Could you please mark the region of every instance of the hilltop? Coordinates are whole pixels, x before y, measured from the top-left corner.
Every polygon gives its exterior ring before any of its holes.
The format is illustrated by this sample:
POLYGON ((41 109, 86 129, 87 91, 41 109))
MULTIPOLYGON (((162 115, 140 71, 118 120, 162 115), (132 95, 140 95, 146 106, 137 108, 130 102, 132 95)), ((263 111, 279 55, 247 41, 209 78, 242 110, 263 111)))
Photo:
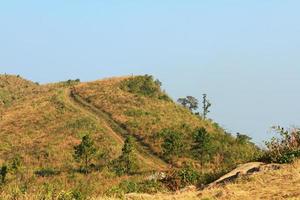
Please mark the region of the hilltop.
POLYGON ((149 192, 168 191, 181 188, 189 184, 205 184, 216 179, 239 164, 252 160, 259 154, 258 148, 246 137, 235 137, 228 133, 212 120, 207 120, 176 103, 161 88, 161 82, 148 75, 120 77, 82 83, 78 80, 72 80, 42 85, 24 79, 18 76, 10 75, 0 75, 0 166, 7 166, 10 170, 0 188, 1 196, 9 198, 16 196, 21 199, 29 196, 33 198, 53 198, 66 193, 79 195, 86 198, 107 195, 120 195, 130 192, 149 192), (136 173, 119 175, 112 169, 112 165, 117 165, 125 140, 130 136, 134 138, 134 152, 137 162, 136 173), (89 173, 81 173, 79 164, 74 159, 74 146, 79 145, 84 135, 89 136, 94 143, 97 155, 92 159, 89 173), (207 154, 199 158, 192 149, 195 145, 195 133, 207 135, 210 140, 207 154), (154 175, 163 171, 165 178, 148 180, 154 175))

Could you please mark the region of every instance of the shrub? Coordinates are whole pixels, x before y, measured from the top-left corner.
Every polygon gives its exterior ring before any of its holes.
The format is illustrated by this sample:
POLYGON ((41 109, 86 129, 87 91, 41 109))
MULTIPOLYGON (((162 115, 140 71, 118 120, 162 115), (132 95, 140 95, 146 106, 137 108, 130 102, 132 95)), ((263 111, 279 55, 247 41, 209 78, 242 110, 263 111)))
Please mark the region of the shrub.
POLYGON ((35 172, 36 175, 42 177, 49 177, 57 175, 61 174, 59 173, 61 172, 52 168, 43 168, 41 169, 40 169, 36 171, 35 172))
POLYGON ((282 163, 289 163, 293 162, 296 158, 300 157, 300 129, 297 128, 290 131, 288 131, 283 128, 279 126, 277 127, 273 127, 273 128, 276 132, 280 134, 280 137, 278 138, 273 137, 270 141, 266 142, 267 150, 264 155, 262 159, 265 161, 269 162, 282 163))
POLYGON ((6 178, 8 171, 8 167, 6 165, 2 165, 2 167, 0 169, 0 184, 4 184, 6 180, 6 178))
POLYGON ((131 93, 132 93, 149 97, 155 97, 159 99, 166 100, 170 100, 170 99, 165 93, 161 91, 161 82, 158 80, 154 80, 153 76, 147 75, 143 75, 145 76, 137 76, 130 78, 126 80, 121 83, 121 89, 122 89, 131 93))
POLYGON ((189 165, 185 165, 183 168, 179 169, 174 169, 168 172, 166 178, 161 181, 166 185, 166 186, 169 190, 176 191, 189 185, 194 185, 198 183, 200 176, 200 174, 189 165))
POLYGON ((18 155, 17 155, 13 157, 11 161, 10 168, 13 173, 16 174, 19 172, 22 166, 22 164, 21 157, 18 155))

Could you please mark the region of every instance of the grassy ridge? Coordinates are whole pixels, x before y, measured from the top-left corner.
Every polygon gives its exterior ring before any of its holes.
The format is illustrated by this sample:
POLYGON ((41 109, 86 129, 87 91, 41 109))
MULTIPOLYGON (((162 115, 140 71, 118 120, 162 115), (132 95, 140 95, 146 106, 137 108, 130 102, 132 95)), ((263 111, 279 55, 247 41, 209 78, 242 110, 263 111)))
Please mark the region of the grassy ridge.
MULTIPOLYGON (((56 197, 62 191, 77 191, 84 195, 91 196, 100 196, 112 190, 120 192, 119 184, 138 182, 145 180, 149 175, 149 171, 165 170, 167 166, 158 156, 163 158, 161 146, 163 140, 158 136, 163 129, 171 129, 179 132, 184 135, 184 140, 188 145, 192 138, 193 129, 204 127, 214 138, 214 142, 219 152, 205 168, 212 171, 230 167, 245 161, 251 157, 250 153, 255 151, 253 145, 240 143, 221 128, 209 120, 203 120, 186 109, 173 102, 160 88, 160 83, 147 76, 114 78, 87 83, 81 83, 77 80, 44 85, 39 85, 16 76, 0 75, 0 98, 1 102, 0 107, 1 114, 0 123, 0 165, 9 165, 16 157, 20 158, 22 163, 20 175, 9 173, 7 179, 6 184, 0 187, 0 195, 8 197, 15 195, 22 197, 32 195, 39 199, 44 197, 45 193, 56 197), (136 175, 118 177, 107 165, 103 166, 100 157, 104 151, 107 155, 106 160, 109 166, 110 161, 117 158, 120 154, 124 139, 129 133, 139 139, 137 148, 140 169, 136 175), (89 134, 93 139, 98 152, 97 157, 93 160, 96 170, 86 176, 77 172, 78 165, 73 158, 73 147, 79 143, 81 138, 84 134, 89 134), (69 95, 71 90, 77 95, 77 99, 69 95)), ((187 152, 183 152, 179 162, 189 161, 197 163, 187 152)), ((158 187, 147 182, 147 187, 158 187)), ((196 170, 201 170, 200 166, 195 164, 196 170)))
MULTIPOLYGON (((157 153, 161 152, 160 146, 161 142, 156 134, 163 130, 169 128, 182 130, 182 127, 186 127, 186 129, 193 129, 197 127, 205 127, 209 132, 213 132, 214 128, 211 123, 199 119, 197 116, 193 115, 187 110, 171 101, 154 97, 151 97, 130 92, 122 89, 124 82, 129 79, 125 77, 123 78, 113 78, 94 82, 85 84, 85 83, 77 85, 75 88, 76 93, 84 99, 110 115, 112 118, 131 133, 145 142, 150 145, 153 150, 157 153)), ((163 94, 158 94, 157 96, 162 95, 163 94)))
POLYGON ((194 130, 198 128, 204 128, 213 138, 214 147, 218 153, 206 168, 212 170, 217 170, 223 168, 229 168, 234 166, 238 163, 245 162, 245 160, 252 160, 256 152, 256 148, 253 144, 245 142, 241 142, 224 131, 221 127, 209 120, 204 120, 199 116, 194 115, 190 111, 175 103, 160 89, 160 83, 151 77, 152 76, 144 76, 113 78, 92 82, 79 84, 75 86, 74 91, 77 95, 97 108, 109 114, 112 119, 146 145, 156 154, 162 156, 162 144, 163 140, 160 133, 167 129, 173 130, 181 134, 184 141, 187 145, 186 151, 181 152, 182 155, 178 162, 196 162, 191 157, 189 147, 192 143, 194 130))

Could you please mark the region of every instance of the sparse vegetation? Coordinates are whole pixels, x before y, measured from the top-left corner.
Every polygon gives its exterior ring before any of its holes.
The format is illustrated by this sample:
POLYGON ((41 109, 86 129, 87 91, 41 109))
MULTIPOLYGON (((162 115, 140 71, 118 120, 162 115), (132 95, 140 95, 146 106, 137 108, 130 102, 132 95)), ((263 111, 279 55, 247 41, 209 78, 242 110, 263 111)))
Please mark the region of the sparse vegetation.
POLYGON ((196 182, 200 184, 217 178, 220 174, 238 164, 252 159, 258 150, 251 142, 240 135, 236 138, 228 134, 220 127, 210 120, 204 120, 183 107, 176 104, 161 89, 161 82, 150 76, 144 76, 116 78, 88 83, 81 83, 77 80, 45 85, 39 85, 15 76, 0 76, 0 90, 5 92, 5 99, 10 101, 5 105, 1 103, 4 98, 0 97, 0 137, 0 162, 4 167, 7 162, 6 172, 0 188, 0 194, 7 199, 17 197, 21 199, 27 195, 36 199, 83 199, 116 192, 126 193, 131 191, 153 193, 170 189, 167 184, 157 179, 148 179, 150 174, 167 170, 170 163, 175 166, 176 175, 181 181, 179 188, 196 182), (211 147, 215 150, 203 164, 194 154, 195 131, 204 128, 211 141, 211 147), (78 173, 78 166, 81 170, 85 174, 78 173), (189 168, 184 164, 187 160, 189 164, 189 168), (80 98, 81 103, 77 102, 76 97, 80 98), (88 139, 85 133, 90 133, 88 139))

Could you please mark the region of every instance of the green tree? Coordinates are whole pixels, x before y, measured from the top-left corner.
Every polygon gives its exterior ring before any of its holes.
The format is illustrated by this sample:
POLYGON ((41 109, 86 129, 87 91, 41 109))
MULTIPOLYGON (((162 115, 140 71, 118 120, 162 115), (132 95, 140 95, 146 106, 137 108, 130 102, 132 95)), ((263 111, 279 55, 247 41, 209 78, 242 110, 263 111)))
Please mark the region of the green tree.
POLYGON ((207 98, 207 94, 203 94, 203 102, 202 100, 203 106, 203 118, 206 119, 207 115, 210 111, 209 109, 211 106, 211 104, 207 98))
POLYGON ((115 161, 114 166, 115 170, 118 175, 128 174, 132 174, 136 172, 138 170, 136 154, 135 153, 135 140, 132 136, 128 136, 125 141, 122 149, 122 153, 120 157, 115 161))
POLYGON ((183 142, 183 139, 182 134, 172 130, 166 129, 161 133, 164 139, 163 141, 162 148, 163 155, 168 159, 170 159, 173 157, 179 157, 182 152, 184 152, 184 148, 185 146, 183 142))
POLYGON ((187 108, 191 111, 194 111, 198 109, 199 102, 195 97, 191 96, 187 96, 186 98, 180 98, 176 101, 179 103, 186 108, 187 108))
POLYGON ((212 139, 209 133, 208 134, 205 128, 200 128, 195 131, 193 139, 192 152, 195 158, 199 160, 201 162, 201 166, 202 165, 210 159, 213 154, 214 150, 213 146, 212 139))
POLYGON ((238 143, 243 144, 251 143, 252 138, 248 136, 243 134, 237 133, 236 139, 238 143))
POLYGON ((84 166, 84 170, 87 174, 90 163, 95 156, 96 154, 96 148, 95 148, 93 140, 91 139, 89 135, 85 135, 82 139, 81 143, 78 145, 74 147, 74 157, 77 162, 81 162, 84 166))

